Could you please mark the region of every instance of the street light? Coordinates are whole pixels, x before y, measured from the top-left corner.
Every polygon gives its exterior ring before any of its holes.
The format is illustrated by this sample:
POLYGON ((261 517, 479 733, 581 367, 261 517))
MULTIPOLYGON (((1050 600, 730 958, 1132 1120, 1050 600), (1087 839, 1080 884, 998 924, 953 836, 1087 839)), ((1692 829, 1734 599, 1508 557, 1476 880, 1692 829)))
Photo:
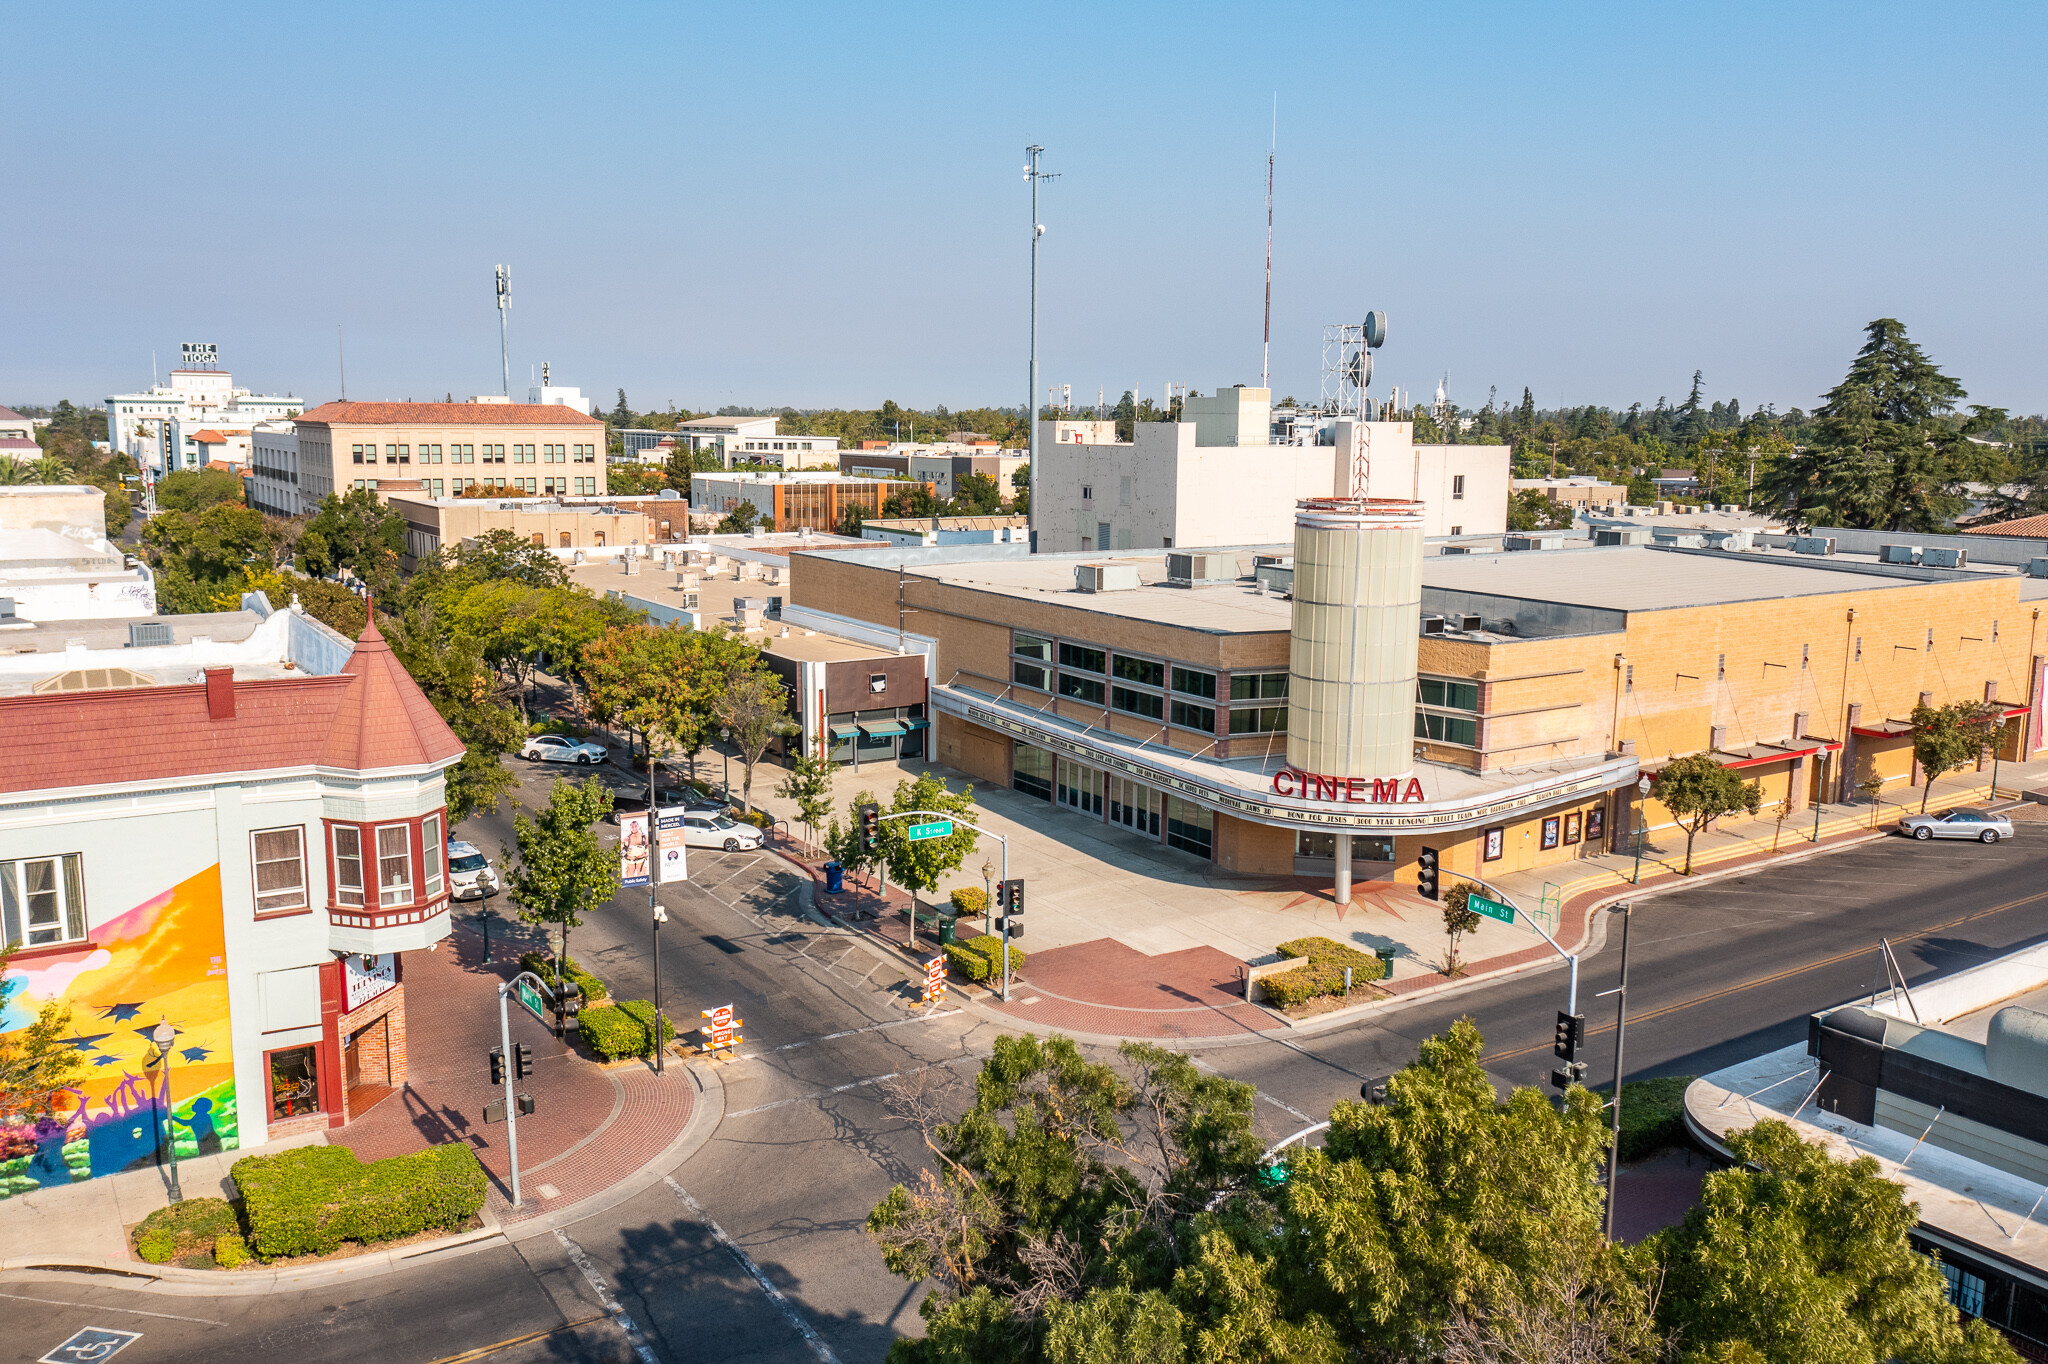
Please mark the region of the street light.
POLYGON ((993 898, 992 881, 994 870, 992 862, 985 857, 980 869, 985 885, 985 934, 993 934, 993 898))
POLYGON ((1608 1161, 1605 1218, 1605 1237, 1611 1243, 1614 1236, 1616 1189, 1619 1143, 1621 1127, 1621 1094, 1623 1066, 1623 1048, 1626 1020, 1626 995, 1628 968, 1629 927, 1632 921, 1632 902, 1621 901, 1611 907, 1609 912, 1620 914, 1623 919, 1620 981, 1616 990, 1608 992, 1618 995, 1617 1029, 1614 1068, 1611 1141, 1608 1161))
MULTIPOLYGON (((668 917, 664 907, 654 900, 652 913, 653 972, 654 976, 654 1007, 653 1042, 655 1050, 655 1069, 658 1076, 664 1073, 663 1059, 665 1051, 661 991, 661 978, 659 972, 659 929, 668 917)), ((654 899, 653 884, 650 879, 650 900, 654 899)))
POLYGON ((1817 844, 1820 834, 1822 806, 1826 798, 1828 765, 1832 753, 1823 747, 1818 756, 1818 788, 1814 802, 1815 819, 1812 841, 1817 844))
POLYGON ((724 785, 723 798, 729 806, 731 802, 730 779, 730 754, 729 750, 730 728, 722 727, 720 731, 721 744, 727 746, 721 750, 724 764, 724 785))
POLYGON ((171 1051, 178 1031, 160 1015, 160 1023, 151 1033, 151 1040, 155 1045, 164 1068, 164 1125, 169 1151, 169 1196, 172 1203, 181 1202, 182 1198, 177 1165, 175 1127, 171 1081, 171 1051))
POLYGON ((1639 803, 1635 861, 1635 867, 1631 884, 1639 884, 1641 864, 1647 820, 1646 803, 1652 789, 1652 780, 1644 774, 1637 784, 1640 798, 1639 803))

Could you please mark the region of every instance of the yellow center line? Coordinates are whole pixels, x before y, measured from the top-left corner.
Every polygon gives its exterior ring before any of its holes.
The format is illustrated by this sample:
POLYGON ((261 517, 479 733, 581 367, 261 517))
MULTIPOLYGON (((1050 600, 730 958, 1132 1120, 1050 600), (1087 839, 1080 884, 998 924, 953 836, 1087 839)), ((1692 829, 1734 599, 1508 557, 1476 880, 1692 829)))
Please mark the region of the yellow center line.
MULTIPOLYGON (((1873 947, 1865 945, 1765 975, 1759 976, 1684 1000, 1631 1015, 1631 1021, 1641 1023, 1837 964, 1869 953, 1873 947)), ((1917 938, 2048 899, 2048 892, 2040 892, 1916 930, 1913 935, 1917 938)), ((1487 1061, 1504 1061, 1548 1050, 1551 1044, 1540 1044, 1512 1050, 1488 1053, 1487 1061)), ((1586 1036, 1591 1036, 1613 1031, 1615 1025, 1610 1022, 1587 1029, 1586 1036)))
POLYGON ((442 1357, 427 1362, 427 1364, 465 1364, 505 1349, 598 1322, 611 1320, 608 1315, 600 1313, 553 1327, 536 1331, 456 1354, 442 1357))

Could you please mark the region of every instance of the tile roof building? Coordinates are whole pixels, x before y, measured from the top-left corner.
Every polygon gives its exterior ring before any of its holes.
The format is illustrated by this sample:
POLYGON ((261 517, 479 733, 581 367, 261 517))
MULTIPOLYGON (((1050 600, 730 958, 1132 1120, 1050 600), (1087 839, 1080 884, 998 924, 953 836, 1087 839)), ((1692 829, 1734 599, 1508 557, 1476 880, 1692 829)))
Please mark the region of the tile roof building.
POLYGON ((527 494, 602 495, 605 491, 605 423, 568 405, 473 401, 462 403, 328 402, 301 414, 295 422, 295 448, 290 454, 301 487, 320 480, 336 492, 393 481, 415 482, 428 497, 456 496, 472 488, 527 494))
POLYGON ((138 1110, 164 1104, 165 1069, 151 1066, 147 1032, 166 1021, 180 1033, 168 1071, 170 1131, 183 1155, 238 1148, 343 1123, 405 1082, 404 954, 433 948, 450 930, 444 773, 465 750, 371 623, 352 644, 303 612, 250 594, 242 611, 138 622, 124 639, 106 622, 69 622, 38 627, 26 638, 46 651, 0 655, 0 741, 14 757, 0 771, 0 932, 18 947, 5 972, 12 985, 0 1031, 25 1027, 46 1004, 69 1009, 73 1045, 89 1059, 84 1081, 33 1134, 37 1153, 0 1163, 0 1198, 125 1169, 160 1156, 165 1124, 133 1121, 138 1110))
MULTIPOLYGON (((1999 522, 1975 525, 1960 529, 1958 533, 1967 535, 2012 537, 2048 540, 2048 515, 2036 515, 1999 522)), ((1908 539, 1913 537, 1901 536, 1908 539)))

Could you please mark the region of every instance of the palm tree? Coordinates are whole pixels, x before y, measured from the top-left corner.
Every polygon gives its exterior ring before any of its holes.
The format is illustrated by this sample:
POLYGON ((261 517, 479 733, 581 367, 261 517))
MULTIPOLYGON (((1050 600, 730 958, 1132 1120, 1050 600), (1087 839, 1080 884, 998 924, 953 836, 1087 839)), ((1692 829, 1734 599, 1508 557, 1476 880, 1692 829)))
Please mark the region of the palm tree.
POLYGON ((36 460, 33 467, 33 482, 49 485, 67 483, 73 478, 72 471, 61 459, 46 453, 36 460))
POLYGON ((37 482, 34 466, 28 462, 6 457, 0 457, 0 486, 10 486, 30 484, 37 482))

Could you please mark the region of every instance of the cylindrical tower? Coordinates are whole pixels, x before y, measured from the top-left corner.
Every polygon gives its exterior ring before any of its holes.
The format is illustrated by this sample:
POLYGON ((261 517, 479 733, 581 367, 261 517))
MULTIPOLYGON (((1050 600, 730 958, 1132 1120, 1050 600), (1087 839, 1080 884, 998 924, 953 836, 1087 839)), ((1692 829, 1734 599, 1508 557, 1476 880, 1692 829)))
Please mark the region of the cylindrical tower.
POLYGON ((1296 770, 1330 776, 1391 778, 1412 771, 1424 519, 1422 504, 1400 499, 1318 498, 1297 503, 1287 758, 1296 770))

